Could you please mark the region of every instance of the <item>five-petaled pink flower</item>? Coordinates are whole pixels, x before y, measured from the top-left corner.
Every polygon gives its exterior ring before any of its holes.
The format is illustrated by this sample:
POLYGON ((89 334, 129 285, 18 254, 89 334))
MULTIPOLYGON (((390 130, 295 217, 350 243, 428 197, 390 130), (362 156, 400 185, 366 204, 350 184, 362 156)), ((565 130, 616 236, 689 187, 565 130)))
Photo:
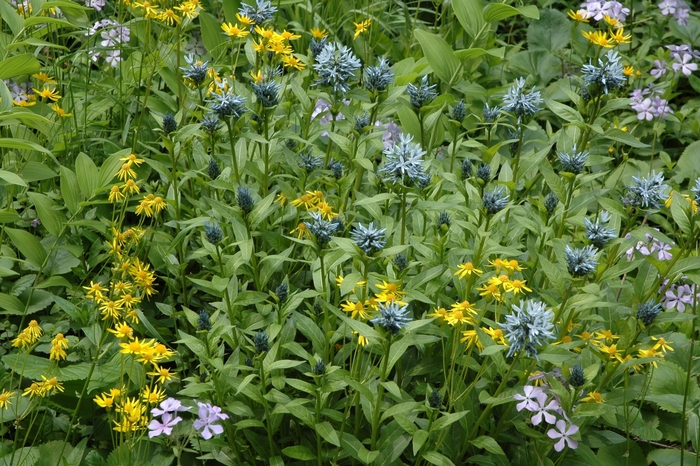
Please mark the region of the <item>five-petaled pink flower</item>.
POLYGON ((572 449, 576 449, 578 446, 578 442, 570 437, 579 431, 579 427, 571 423, 567 428, 566 422, 563 420, 558 420, 555 425, 556 429, 550 429, 546 434, 552 439, 560 439, 554 444, 554 449, 558 452, 562 451, 567 446, 572 449))

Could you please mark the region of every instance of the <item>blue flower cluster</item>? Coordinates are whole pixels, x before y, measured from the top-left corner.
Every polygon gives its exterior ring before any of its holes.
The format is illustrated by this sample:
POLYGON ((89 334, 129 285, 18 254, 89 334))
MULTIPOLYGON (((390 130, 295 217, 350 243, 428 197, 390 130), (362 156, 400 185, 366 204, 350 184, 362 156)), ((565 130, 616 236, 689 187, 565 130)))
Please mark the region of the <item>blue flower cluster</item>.
POLYGON ((503 99, 503 110, 515 113, 518 118, 518 123, 524 117, 532 116, 541 109, 540 106, 543 102, 540 92, 533 89, 527 93, 525 91, 525 78, 517 78, 514 84, 507 92, 503 99))
POLYGON ((626 83, 626 78, 623 72, 623 67, 620 63, 620 57, 616 51, 610 49, 606 56, 606 61, 601 58, 597 59, 600 66, 594 66, 590 61, 588 65, 583 65, 581 72, 585 83, 589 88, 589 93, 592 86, 607 95, 612 90, 616 88, 620 88, 626 83))
POLYGON ((385 244, 385 235, 386 229, 375 228, 372 221, 365 228, 361 223, 354 229, 350 235, 356 245, 368 255, 383 249, 385 244))
POLYGON ((555 339, 555 335, 552 331, 554 327, 553 320, 554 316, 553 312, 547 309, 545 304, 540 301, 529 300, 526 302, 520 300, 520 306, 513 304, 513 313, 506 316, 506 322, 500 325, 510 345, 510 348, 507 356, 510 357, 519 352, 524 350, 528 356, 538 359, 538 352, 537 347, 545 344, 549 341, 555 339))
POLYGON ((387 159, 383 168, 379 170, 379 174, 382 175, 385 182, 400 183, 407 185, 411 182, 421 187, 426 181, 429 181, 429 177, 422 165, 424 152, 417 143, 412 143, 412 135, 401 134, 400 136, 399 141, 392 146, 384 150, 384 154, 387 159))
POLYGON ((331 43, 325 45, 318 55, 314 57, 316 62, 313 66, 318 76, 315 85, 322 85, 331 86, 335 92, 345 94, 350 88, 349 81, 355 77, 355 73, 361 66, 360 60, 356 57, 350 49, 345 46, 338 43, 331 43))
POLYGON ((378 305, 378 309, 380 316, 370 320, 374 324, 383 327, 395 336, 403 328, 407 326, 411 319, 407 317, 408 311, 407 309, 408 305, 401 306, 394 301, 385 303, 381 303, 378 305))

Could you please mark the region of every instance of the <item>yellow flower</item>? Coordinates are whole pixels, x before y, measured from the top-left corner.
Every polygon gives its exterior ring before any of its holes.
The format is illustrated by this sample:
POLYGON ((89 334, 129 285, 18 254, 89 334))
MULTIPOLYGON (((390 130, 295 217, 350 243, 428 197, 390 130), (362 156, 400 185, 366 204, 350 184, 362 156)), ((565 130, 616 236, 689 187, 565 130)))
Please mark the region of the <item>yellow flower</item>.
POLYGON ((484 348, 477 335, 476 330, 467 330, 462 332, 463 337, 459 341, 463 343, 467 343, 467 348, 471 348, 476 342, 477 348, 482 352, 484 348))
POLYGON ((11 398, 14 397, 15 393, 14 391, 8 391, 4 388, 1 394, 0 392, 0 409, 7 409, 8 407, 11 403, 11 398))
POLYGON ((501 329, 492 329, 494 328, 490 327, 487 329, 482 327, 482 330, 493 339, 497 343, 502 345, 506 345, 506 341, 503 333, 501 329))
POLYGON ((259 26, 254 26, 254 31, 263 38, 268 40, 274 37, 275 31, 272 29, 266 29, 259 26))
POLYGON ((296 228, 290 231, 290 234, 297 234, 298 239, 302 239, 302 237, 304 237, 308 239, 311 239, 311 233, 305 223, 306 222, 300 222, 296 228))
POLYGON ((618 28, 622 27, 622 23, 618 20, 606 14, 603 19, 606 23, 612 27, 617 28, 618 28))
POLYGON ((352 333, 358 335, 358 344, 363 347, 369 344, 369 340, 365 337, 360 334, 357 331, 353 330, 352 333))
POLYGON ((147 385, 141 394, 141 399, 146 403, 154 405, 159 403, 165 399, 165 394, 164 390, 156 385, 153 390, 147 385))
POLYGON ((499 286, 494 284, 487 283, 476 289, 479 291, 481 291, 480 296, 484 296, 488 299, 494 298, 498 301, 502 300, 500 291, 499 286))
POLYGON ((364 304, 362 302, 358 302, 354 303, 349 300, 341 304, 342 309, 346 312, 351 313, 351 318, 356 319, 359 315, 359 318, 367 320, 370 317, 368 313, 366 312, 364 304))
POLYGON ((447 321, 448 311, 444 308, 440 307, 442 308, 436 308, 432 314, 427 314, 427 317, 430 317, 438 319, 443 322, 447 321))
POLYGON ((25 331, 29 333, 34 340, 35 338, 35 340, 39 338, 43 335, 43 331, 42 329, 36 320, 31 320, 28 325, 25 331))
POLYGON ((609 38, 606 32, 602 31, 598 31, 590 32, 582 31, 582 35, 592 43, 606 48, 611 48, 615 45, 613 39, 609 38))
POLYGON ((263 79, 263 75, 261 70, 258 70, 257 73, 254 73, 251 69, 250 74, 256 84, 258 84, 262 83, 263 79))
POLYGON ((123 163, 119 171, 115 175, 119 179, 123 181, 127 181, 127 179, 136 179, 137 175, 135 171, 131 168, 131 163, 123 163))
POLYGON ((58 333, 51 342, 52 345, 59 346, 66 349, 68 348, 69 343, 68 341, 62 333, 58 333))
POLYGON ((596 390, 594 390, 590 392, 589 391, 588 395, 580 400, 582 402, 589 402, 602 403, 605 401, 601 394, 596 390))
POLYGON ((96 396, 93 400, 97 405, 108 410, 109 412, 114 405, 114 398, 107 393, 103 393, 96 396))
POLYGON ((295 70, 301 71, 305 69, 306 65, 299 59, 290 54, 283 56, 281 60, 285 67, 292 68, 297 69, 295 70))
POLYGON ((252 42, 252 46, 255 52, 259 53, 263 53, 266 49, 265 44, 261 39, 259 43, 257 41, 253 40, 252 42))
POLYGON ((503 284, 504 291, 507 292, 513 291, 514 296, 520 293, 528 292, 532 292, 532 289, 531 289, 525 285, 526 280, 518 280, 516 279, 503 284))
POLYGON ((161 196, 156 196, 149 202, 151 202, 151 206, 156 214, 158 214, 167 207, 167 203, 165 202, 161 196))
POLYGON ((277 55, 287 55, 292 54, 293 50, 290 45, 286 45, 282 42, 272 42, 267 45, 266 50, 270 52, 274 52, 277 55))
POLYGON ((176 24, 181 24, 181 18, 171 9, 167 9, 161 13, 158 17, 159 20, 166 24, 170 26, 174 26, 176 24))
POLYGON ((133 337, 133 329, 128 325, 125 322, 121 323, 117 322, 114 327, 114 329, 108 329, 109 332, 114 334, 118 338, 129 338, 133 337))
POLYGON ((132 4, 135 9, 139 9, 143 8, 145 16, 153 18, 157 17, 158 13, 157 9, 159 5, 153 4, 147 0, 142 1, 144 2, 135 2, 132 4))
POLYGON ((125 184, 121 186, 121 189, 122 193, 137 194, 140 192, 140 189, 136 183, 133 179, 130 179, 125 182, 125 184))
POLYGON ((140 159, 133 153, 128 156, 123 158, 120 158, 120 161, 126 162, 130 165, 135 165, 138 167, 145 161, 142 159, 140 159))
POLYGON ((65 350, 59 345, 52 345, 52 346, 49 353, 50 355, 49 359, 52 360, 59 361, 64 360, 67 358, 67 354, 65 350))
POLYGON ((604 354, 608 355, 609 359, 616 359, 620 362, 622 362, 622 358, 620 354, 620 350, 617 349, 616 344, 610 345, 601 345, 597 348, 604 354))
POLYGON ((328 34, 326 30, 324 29, 315 28, 311 28, 310 32, 313 38, 320 40, 327 36, 328 34))
POLYGON ((160 343, 154 345, 154 350, 156 354, 161 359, 165 358, 169 358, 175 354, 175 352, 171 350, 170 350, 164 345, 160 343))
POLYGON ((64 388, 57 379, 55 376, 49 379, 42 375, 42 381, 44 393, 54 393, 57 391, 63 392, 64 388))
POLYGON ((490 260, 489 259, 488 264, 492 267, 494 267, 496 275, 497 274, 499 274, 502 268, 506 268, 506 264, 510 265, 509 264, 509 261, 498 258, 497 258, 492 261, 490 260))
MULTIPOLYGON (((451 312, 460 311, 464 315, 470 315, 468 314, 475 315, 476 311, 474 308, 474 304, 470 303, 470 302, 465 300, 465 301, 454 303, 451 307, 451 312)), ((448 324, 449 322, 449 316, 448 318, 448 324)))
POLYGON ((50 100, 55 102, 61 98, 61 97, 56 90, 57 89, 52 89, 48 87, 44 87, 41 91, 36 91, 35 89, 35 94, 39 97, 50 100))
POLYGON ((274 201, 275 203, 279 203, 279 204, 282 208, 288 200, 284 193, 280 192, 276 197, 274 201))
POLYGON ((631 34, 625 35, 624 34, 624 28, 619 28, 614 31, 610 31, 611 40, 615 41, 618 44, 629 44, 631 41, 631 34))
POLYGON ((352 23, 354 24, 356 28, 355 32, 354 37, 353 39, 357 39, 357 37, 361 34, 367 31, 372 22, 371 18, 366 20, 359 23, 352 23))
POLYGON ((474 265, 470 262, 466 262, 458 265, 458 270, 453 275, 459 275, 460 280, 464 278, 468 275, 477 274, 475 275, 480 275, 484 272, 474 267, 474 265))
POLYGON ((151 202, 147 199, 142 199, 139 203, 135 210, 135 213, 140 216, 143 215, 150 218, 153 214, 153 212, 151 206, 151 202))
POLYGON ((105 320, 109 318, 113 319, 117 319, 120 315, 122 307, 119 303, 112 300, 107 301, 103 302, 99 309, 100 309, 102 315, 104 316, 102 320, 105 320))
POLYGON ((12 347, 26 348, 33 344, 35 340, 32 337, 30 333, 25 330, 19 333, 17 337, 12 341, 12 347))
POLYGON ((604 340, 606 344, 610 344, 615 340, 619 339, 619 336, 615 335, 610 331, 612 330, 604 329, 601 331, 599 331, 595 333, 597 341, 598 340, 604 340))
POLYGON ((109 290, 102 286, 101 282, 96 283, 91 280, 89 286, 84 286, 83 288, 88 291, 86 295, 87 298, 90 298, 99 303, 104 299, 103 293, 109 290))
POLYGON ((26 388, 22 395, 23 396, 29 396, 31 400, 34 396, 36 396, 43 397, 45 394, 44 390, 43 385, 36 382, 34 382, 27 388, 26 388))
POLYGON ((286 30, 285 30, 279 35, 285 40, 295 40, 301 38, 301 35, 295 34, 286 30))
POLYGON ((587 22, 589 21, 587 17, 587 11, 585 10, 581 10, 581 9, 575 12, 573 10, 569 10, 568 15, 571 19, 577 22, 587 22))
POLYGON ((448 313, 446 317, 446 320, 449 325, 454 326, 460 325, 464 323, 471 323, 472 321, 471 316, 465 314, 470 314, 470 309, 466 310, 462 308, 454 308, 453 304, 453 310, 448 313))
POLYGON ((313 210, 318 203, 324 200, 323 195, 317 196, 318 191, 316 192, 307 191, 306 193, 302 195, 298 198, 290 202, 291 205, 297 207, 303 205, 307 211, 309 210, 313 210))
POLYGON ((674 351, 670 344, 673 344, 673 342, 669 342, 664 339, 666 338, 661 337, 657 338, 653 336, 652 335, 652 340, 656 341, 656 342, 652 349, 656 350, 660 350, 659 349, 665 353, 668 351, 674 351))
POLYGON ((505 291, 506 284, 508 284, 511 282, 508 276, 506 275, 501 275, 496 277, 492 277, 488 280, 488 284, 502 287, 505 291))
POLYGON ((147 375, 158 378, 158 382, 162 384, 172 379, 173 375, 168 368, 162 367, 154 363, 154 372, 147 372, 147 375))
POLYGON ((49 76, 43 72, 38 72, 40 73, 34 74, 32 76, 40 81, 45 84, 52 84, 56 85, 57 84, 56 80, 52 77, 49 76))
POLYGON ((378 283, 377 288, 382 291, 380 294, 386 296, 392 296, 395 298, 394 301, 399 301, 404 297, 405 293, 401 291, 401 282, 395 283, 388 283, 382 279, 382 283, 380 286, 378 283))
POLYGON ((64 110, 56 103, 55 103, 51 105, 51 109, 55 112, 56 112, 59 117, 68 117, 72 116, 72 113, 68 113, 64 110))
POLYGON ((633 66, 629 65, 625 65, 623 68, 623 74, 626 76, 630 76, 634 73, 634 69, 633 66))
POLYGON ((180 11, 183 17, 187 17, 188 19, 192 19, 198 16, 198 5, 191 2, 183 2, 181 5, 172 7, 176 10, 180 11))
POLYGON ((127 343, 121 343, 120 346, 122 349, 120 352, 124 354, 134 354, 138 355, 142 353, 145 349, 149 347, 146 341, 139 341, 138 336, 131 341, 127 343))
MULTIPOLYGON (((638 350, 638 357, 641 358, 651 358, 653 357, 664 358, 664 354, 661 352, 656 351, 655 348, 652 348, 647 350, 641 349, 638 350)), ((654 361, 650 363, 655 367, 658 367, 657 362, 658 361, 654 361)))
POLYGON ((122 194, 118 185, 114 185, 110 190, 110 193, 108 198, 109 202, 114 203, 115 203, 120 200, 124 199, 124 195, 122 194))
POLYGON ((237 20, 244 25, 249 26, 254 24, 254 21, 250 18, 248 16, 237 13, 236 16, 237 20))
POLYGON ((518 261, 514 259, 510 259, 512 260, 504 260, 503 263, 503 267, 510 273, 514 272, 515 271, 520 271, 524 270, 524 268, 520 266, 518 261))
POLYGON ((247 36, 249 33, 249 31, 239 28, 238 24, 234 25, 232 23, 228 23, 224 22, 221 27, 225 34, 232 38, 241 38, 247 36))
POLYGON ((338 217, 338 213, 333 212, 332 206, 328 204, 323 200, 316 205, 314 210, 322 214, 322 217, 328 220, 332 220, 337 217, 338 217))

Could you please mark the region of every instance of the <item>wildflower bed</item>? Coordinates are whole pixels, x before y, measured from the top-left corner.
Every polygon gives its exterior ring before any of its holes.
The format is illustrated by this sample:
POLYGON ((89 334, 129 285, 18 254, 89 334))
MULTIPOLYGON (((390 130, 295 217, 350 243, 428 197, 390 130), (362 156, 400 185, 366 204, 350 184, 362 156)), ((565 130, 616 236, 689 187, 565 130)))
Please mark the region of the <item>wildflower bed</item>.
POLYGON ((0 0, 0 278, 0 421, 2 465, 362 464, 599 465, 697 465, 700 424, 696 331, 700 181, 699 16, 682 0, 607 2, 543 2, 526 6, 471 0, 441 2, 246 1, 0 0))

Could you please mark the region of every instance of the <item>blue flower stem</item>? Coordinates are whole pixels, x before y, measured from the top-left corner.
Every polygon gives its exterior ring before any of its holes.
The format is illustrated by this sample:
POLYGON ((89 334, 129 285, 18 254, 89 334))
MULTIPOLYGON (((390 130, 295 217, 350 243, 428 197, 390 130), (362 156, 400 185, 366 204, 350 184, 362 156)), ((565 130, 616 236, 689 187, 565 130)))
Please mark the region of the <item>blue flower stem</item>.
POLYGON ((332 141, 331 134, 333 134, 335 126, 335 121, 337 114, 331 111, 331 127, 329 132, 328 141, 326 152, 325 156, 323 169, 326 169, 330 160, 331 149, 332 145, 332 141))
POLYGON ((562 214, 562 219, 557 231, 557 238, 561 238, 564 231, 566 222, 568 215, 573 194, 575 187, 576 177, 572 176, 569 181, 569 188, 567 192, 567 198, 566 198, 564 211, 562 214))
POLYGON ((234 172, 234 176, 236 180, 237 185, 240 186, 241 184, 240 176, 238 168, 238 164, 235 149, 235 144, 233 136, 233 131, 230 119, 230 117, 225 119, 225 123, 227 127, 231 149, 232 155, 232 168, 234 172))
POLYGON ((387 376, 387 368, 390 355, 390 350, 393 335, 389 333, 386 338, 385 347, 380 370, 380 380, 377 389, 377 395, 374 414, 373 413, 371 439, 371 451, 376 451, 376 444, 379 432, 379 423, 381 411, 381 406, 384 392, 384 388, 383 384, 386 380, 387 376))
MULTIPOLYGON (((520 124, 518 129, 519 137, 518 148, 515 155, 515 159, 513 167, 513 188, 511 192, 511 196, 515 202, 515 195, 517 191, 518 176, 518 172, 519 166, 522 150, 524 130, 520 124)), ((510 211, 506 212, 506 225, 508 222, 508 215, 510 211)))

